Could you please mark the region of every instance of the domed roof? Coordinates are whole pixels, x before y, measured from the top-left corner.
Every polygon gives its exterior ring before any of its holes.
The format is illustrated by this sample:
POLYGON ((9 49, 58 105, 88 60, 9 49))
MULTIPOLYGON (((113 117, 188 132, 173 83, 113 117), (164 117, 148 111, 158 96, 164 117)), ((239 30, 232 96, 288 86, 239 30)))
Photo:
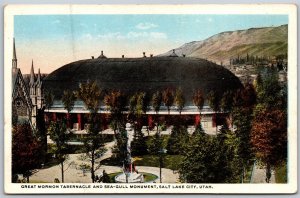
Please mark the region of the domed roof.
POLYGON ((141 58, 118 58, 92 59, 82 60, 70 63, 61 67, 50 74, 44 80, 44 86, 45 90, 52 91, 57 99, 61 99, 64 90, 77 90, 80 83, 90 81, 96 81, 103 91, 116 90, 120 90, 126 94, 132 94, 139 91, 144 91, 151 95, 158 90, 163 90, 167 88, 171 88, 175 89, 181 87, 185 95, 187 104, 192 104, 192 98, 193 92, 197 89, 201 89, 206 95, 209 91, 214 90, 221 94, 227 90, 240 88, 242 85, 238 78, 225 68, 203 59, 186 57, 146 57, 141 58))

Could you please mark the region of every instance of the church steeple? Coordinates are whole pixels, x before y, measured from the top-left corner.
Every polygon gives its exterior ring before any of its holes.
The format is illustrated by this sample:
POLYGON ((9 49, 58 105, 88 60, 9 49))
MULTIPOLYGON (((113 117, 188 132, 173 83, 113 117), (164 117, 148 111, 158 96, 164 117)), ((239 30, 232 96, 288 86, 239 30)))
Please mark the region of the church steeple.
POLYGON ((12 65, 12 69, 15 70, 17 69, 17 58, 16 53, 15 42, 15 38, 13 38, 13 54, 12 65))
POLYGON ((39 85, 41 84, 41 80, 40 67, 38 70, 38 74, 36 84, 39 85))
POLYGON ((30 80, 29 85, 32 86, 34 85, 35 81, 35 77, 33 63, 33 59, 32 62, 30 76, 30 80))

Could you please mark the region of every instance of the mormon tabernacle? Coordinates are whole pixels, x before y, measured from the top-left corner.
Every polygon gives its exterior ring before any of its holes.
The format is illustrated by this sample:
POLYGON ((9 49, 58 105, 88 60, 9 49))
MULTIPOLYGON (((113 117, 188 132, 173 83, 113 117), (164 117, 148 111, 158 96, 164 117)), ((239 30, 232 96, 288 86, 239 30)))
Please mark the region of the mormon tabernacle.
MULTIPOLYGON (((181 113, 188 121, 189 125, 193 125, 201 122, 203 129, 208 133, 215 133, 216 127, 224 122, 226 115, 220 113, 216 120, 215 112, 205 103, 200 117, 198 109, 194 106, 192 98, 195 91, 199 89, 203 91, 204 95, 213 90, 221 95, 226 91, 240 88, 242 85, 238 78, 228 70, 223 67, 203 59, 181 56, 177 56, 174 49, 173 53, 167 57, 157 57, 151 56, 147 58, 144 52, 142 58, 126 58, 123 56, 120 58, 107 58, 102 51, 99 57, 70 63, 61 67, 50 74, 43 80, 44 89, 53 92, 55 99, 53 105, 48 111, 48 119, 53 120, 66 115, 66 111, 61 100, 64 90, 76 91, 80 83, 84 83, 88 81, 96 81, 98 86, 106 93, 112 90, 120 90, 125 96, 130 96, 138 92, 144 92, 151 96, 155 91, 162 91, 167 88, 175 89, 181 87, 185 100, 185 106, 181 113)), ((163 104, 158 114, 149 106, 143 120, 143 125, 148 126, 153 126, 153 117, 158 116, 166 122, 179 115, 177 108, 173 105, 169 114, 165 105, 163 104)), ((71 126, 76 130, 84 130, 87 121, 85 114, 89 113, 82 101, 76 101, 75 105, 70 115, 72 121, 71 126)), ((105 118, 109 113, 102 102, 99 112, 105 118)), ((105 126, 108 126, 108 120, 102 119, 105 126)))

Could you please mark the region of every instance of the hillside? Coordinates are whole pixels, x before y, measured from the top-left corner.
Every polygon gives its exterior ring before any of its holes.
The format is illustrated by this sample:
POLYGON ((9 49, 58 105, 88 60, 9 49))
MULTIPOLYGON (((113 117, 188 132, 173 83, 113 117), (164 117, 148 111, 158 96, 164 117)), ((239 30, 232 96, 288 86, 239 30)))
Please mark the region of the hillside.
MULTIPOLYGON (((212 36, 202 41, 194 41, 183 45, 175 49, 176 54, 180 55, 185 54, 186 56, 193 57, 204 58, 218 63, 223 62, 224 64, 228 64, 230 58, 234 58, 238 56, 246 56, 247 52, 251 56, 275 56, 281 54, 287 54, 288 26, 286 25, 275 27, 251 28, 246 30, 242 30, 223 32, 212 36)), ((167 56, 172 53, 172 50, 160 55, 161 56, 167 56)))

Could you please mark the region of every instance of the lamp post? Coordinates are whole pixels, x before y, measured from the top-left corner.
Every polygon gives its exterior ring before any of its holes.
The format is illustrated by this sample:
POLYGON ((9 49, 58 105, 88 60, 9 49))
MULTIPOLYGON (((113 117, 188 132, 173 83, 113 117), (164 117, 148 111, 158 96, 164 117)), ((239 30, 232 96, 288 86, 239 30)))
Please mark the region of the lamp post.
POLYGON ((163 155, 167 152, 167 149, 163 149, 163 147, 160 151, 159 149, 159 158, 160 172, 160 183, 162 183, 162 171, 163 157, 162 159, 163 155))

